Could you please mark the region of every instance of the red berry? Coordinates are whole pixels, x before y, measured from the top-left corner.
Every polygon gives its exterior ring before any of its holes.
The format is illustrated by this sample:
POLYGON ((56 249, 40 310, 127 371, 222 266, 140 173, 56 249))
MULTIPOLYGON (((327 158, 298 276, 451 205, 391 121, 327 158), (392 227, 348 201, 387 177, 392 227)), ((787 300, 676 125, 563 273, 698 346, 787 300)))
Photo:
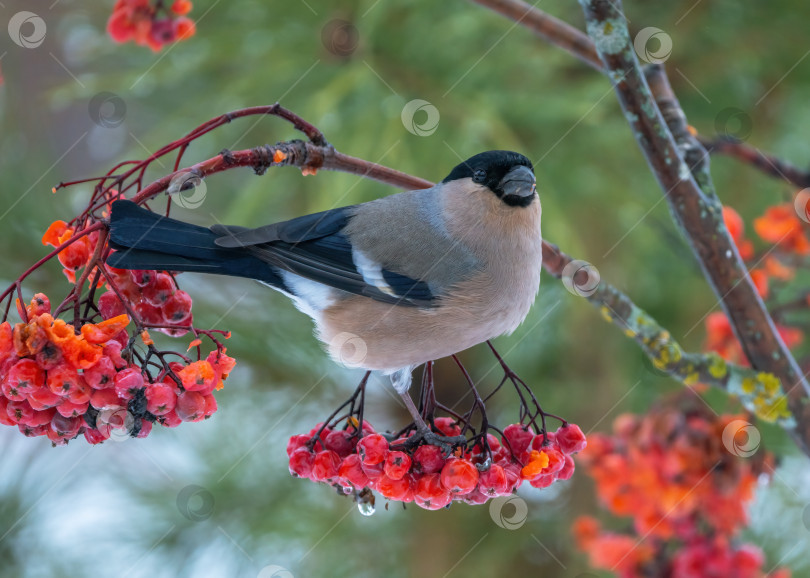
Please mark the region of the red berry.
POLYGON ((34 317, 51 313, 51 305, 47 296, 42 293, 38 293, 33 296, 30 305, 26 306, 26 311, 29 317, 34 317))
POLYGON ((36 427, 45 425, 49 425, 56 411, 54 408, 50 408, 39 411, 35 411, 34 414, 30 420, 30 426, 36 427))
POLYGON ((548 448, 552 448, 559 449, 559 445, 556 440, 556 434, 553 432, 548 432, 545 434, 538 434, 532 439, 531 448, 535 450, 542 451, 548 448), (546 444, 546 438, 548 441, 546 444))
POLYGON ((207 418, 214 414, 218 408, 216 400, 213 394, 203 395, 205 403, 204 417, 207 418))
POLYGON ((569 455, 565 455, 565 462, 563 468, 561 468, 559 472, 557 472, 556 478, 560 480, 567 480, 571 478, 575 470, 575 464, 573 458, 569 455))
POLYGON ((166 302, 162 308, 162 313, 167 324, 181 324, 189 319, 191 315, 192 300, 188 293, 178 289, 166 302))
POLYGON ((42 386, 45 382, 45 373, 33 359, 19 359, 10 369, 2 387, 3 394, 10 400, 20 401, 35 390, 42 386))
POLYGON ((443 508, 451 502, 452 496, 450 492, 445 488, 441 482, 441 476, 437 473, 423 475, 418 477, 416 485, 414 489, 414 500, 420 507, 431 510, 435 510, 443 508))
POLYGON ((75 388, 78 386, 79 376, 76 369, 63 363, 47 372, 47 384, 49 389, 55 394, 65 397, 75 388))
POLYGON ((175 285, 173 279, 168 273, 158 273, 153 284, 143 290, 142 296, 148 304, 157 307, 161 307, 165 304, 175 291, 175 285))
POLYGON ((369 486, 375 489, 376 483, 384 474, 384 466, 382 462, 374 465, 368 465, 362 462, 362 457, 358 455, 361 460, 361 465, 363 472, 367 477, 369 481, 369 486))
POLYGON ((337 477, 340 460, 339 456, 334 452, 330 450, 324 450, 315 454, 312 466, 312 471, 311 476, 314 481, 329 481, 333 478, 337 477))
POLYGON ((343 459, 354 451, 355 445, 353 435, 347 431, 343 430, 334 430, 325 437, 324 444, 326 448, 335 452, 343 459))
POLYGON ((291 475, 304 478, 309 478, 312 474, 312 470, 315 454, 311 452, 307 448, 302 447, 293 452, 290 456, 289 467, 291 475))
POLYGON ((159 418, 162 426, 172 428, 179 426, 183 422, 177 414, 176 410, 172 410, 159 418))
POLYGON ((479 477, 478 488, 481 493, 490 497, 505 495, 509 493, 509 481, 503 468, 499 465, 493 463, 488 470, 480 473, 479 477))
POLYGON ((105 355, 100 358, 98 362, 89 368, 84 370, 82 374, 86 383, 93 389, 106 389, 114 386, 116 369, 112 359, 105 355))
POLYGON ((164 325, 165 321, 160 308, 149 303, 143 301, 138 303, 134 307, 134 311, 143 322, 148 325, 164 325))
POLYGON ((18 428, 21 433, 27 437, 34 437, 44 435, 46 435, 50 427, 46 425, 34 426, 19 424, 18 428))
POLYGON ((394 479, 384 474, 377 482, 377 490, 385 497, 389 499, 405 502, 409 502, 413 501, 413 491, 411 487, 411 479, 409 475, 399 479, 394 479))
POLYGON ((58 432, 54 431, 52 428, 48 427, 45 435, 52 442, 53 446, 62 446, 67 445, 71 438, 62 435, 58 432))
POLYGON ((119 399, 114 389, 107 389, 103 390, 94 390, 90 399, 90 403, 96 410, 109 410, 122 408, 125 403, 119 399))
POLYGON ((69 439, 75 437, 84 423, 83 419, 76 417, 66 417, 56 412, 51 421, 51 430, 60 437, 69 439))
POLYGON ((532 487, 538 488, 542 489, 550 486, 555 480, 555 476, 552 474, 543 474, 533 479, 529 482, 532 487))
POLYGON ((534 438, 534 433, 530 428, 526 429, 520 424, 511 424, 504 429, 503 434, 503 444, 509 449, 513 456, 519 457, 528 449, 534 438))
POLYGON ((30 424, 35 412, 26 399, 22 401, 9 401, 6 410, 9 418, 13 424, 22 424, 26 425, 30 424))
POLYGON ((105 319, 109 319, 127 313, 123 303, 111 289, 107 291, 99 297, 97 306, 101 315, 105 319))
MULTIPOLYGON (((118 369, 126 367, 127 363, 121 355, 124 345, 117 341, 111 341, 104 345, 103 351, 103 355, 109 358, 112 362, 114 367, 118 369)), ((121 332, 126 338, 126 331, 121 332)))
POLYGON ((403 478, 410 468, 411 464, 411 458, 405 453, 401 451, 390 451, 387 455, 384 462, 384 471, 386 476, 393 480, 398 480, 403 478))
POLYGON ((63 417, 76 417, 83 416, 86 412, 90 402, 86 402, 82 404, 76 404, 68 400, 64 400, 56 409, 63 417))
POLYGON ((439 472, 445 464, 445 460, 442 451, 439 447, 430 445, 422 445, 415 450, 413 457, 414 469, 422 473, 429 474, 439 472))
POLYGON ((201 421, 205 416, 205 407, 206 403, 203 395, 198 392, 190 391, 185 391, 178 396, 175 410, 179 418, 183 421, 201 421))
POLYGON ((130 270, 129 272, 132 282, 139 287, 143 288, 151 286, 155 283, 157 275, 157 271, 151 270, 130 270))
POLYGON ((461 428, 455 421, 453 418, 445 417, 435 418, 434 423, 437 430, 446 436, 457 436, 461 434, 461 428))
POLYGON ((475 466, 470 462, 466 460, 457 458, 450 458, 443 467, 441 473, 441 481, 445 488, 455 495, 463 495, 469 493, 476 487, 479 477, 479 473, 475 466))
POLYGON ((149 385, 146 389, 145 393, 147 401, 147 410, 154 415, 159 416, 164 415, 175 408, 177 400, 177 395, 172 385, 164 382, 159 382, 149 385))
POLYGON ((73 270, 82 266, 88 259, 90 255, 89 248, 89 244, 86 238, 80 239, 63 249, 57 256, 60 263, 67 269, 73 270))
POLYGON ((369 484, 369 479, 363 469, 360 456, 356 454, 351 454, 344 459, 339 468, 338 473, 342 483, 349 483, 355 488, 359 490, 364 488, 369 484))
POLYGON ((357 451, 365 465, 373 465, 380 464, 385 458, 389 448, 389 444, 386 438, 379 434, 371 434, 361 439, 357 445, 357 451))
POLYGON ((581 429, 576 424, 568 424, 559 428, 556 433, 556 440, 562 451, 566 454, 576 453, 584 450, 587 445, 587 441, 585 436, 581 429))
POLYGON ((519 474, 522 469, 518 463, 514 462, 511 462, 503 466, 503 473, 506 474, 506 480, 508 484, 507 492, 511 493, 518 488, 523 482, 523 477, 519 474))
POLYGON ((28 399, 34 409, 40 410, 50 407, 54 407, 63 401, 63 397, 53 393, 48 387, 43 385, 43 386, 29 394, 28 399))
POLYGON ((310 436, 301 434, 293 436, 289 439, 286 450, 288 456, 291 456, 293 452, 302 447, 304 447, 311 438, 310 436))
POLYGON ((101 432, 97 429, 89 428, 85 428, 84 432, 84 436, 87 442, 94 445, 101 443, 109 438, 101 432))
POLYGON ((71 403, 79 405, 86 404, 88 403, 94 390, 87 385, 81 376, 79 376, 78 381, 68 394, 67 398, 71 403))
POLYGON ((133 368, 126 368, 116 374, 114 381, 114 389, 119 398, 123 400, 131 400, 136 393, 144 387, 144 378, 139 369, 133 368))

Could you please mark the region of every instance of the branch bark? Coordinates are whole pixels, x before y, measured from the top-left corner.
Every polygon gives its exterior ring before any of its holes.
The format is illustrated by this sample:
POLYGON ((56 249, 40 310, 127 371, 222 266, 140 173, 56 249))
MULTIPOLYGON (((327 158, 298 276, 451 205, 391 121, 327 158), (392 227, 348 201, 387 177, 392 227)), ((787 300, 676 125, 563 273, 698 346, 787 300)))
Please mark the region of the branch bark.
POLYGON ((660 66, 650 69, 658 97, 656 102, 636 57, 619 0, 580 0, 584 10, 589 35, 594 42, 616 91, 618 99, 639 145, 664 193, 674 220, 690 244, 703 270, 731 322, 747 356, 754 368, 775 375, 787 391, 788 405, 798 424, 791 432, 804 452, 810 454, 810 407, 807 403, 810 388, 795 360, 783 342, 753 284, 723 221, 721 204, 716 197, 708 169, 708 153, 688 131, 685 118, 660 66))
POLYGON ((574 291, 599 310, 605 320, 618 326, 626 336, 634 340, 656 368, 688 386, 700 383, 717 387, 738 398, 747 409, 769 422, 774 422, 791 431, 797 425, 787 406, 787 399, 781 387, 779 379, 772 374, 747 368, 727 362, 715 353, 706 354, 685 352, 671 334, 646 312, 637 306, 628 296, 612 285, 600 280, 596 287, 590 287, 584 278, 579 284, 574 275, 582 268, 579 263, 550 243, 544 243, 543 265, 545 270, 553 276, 567 282, 574 287, 574 291))

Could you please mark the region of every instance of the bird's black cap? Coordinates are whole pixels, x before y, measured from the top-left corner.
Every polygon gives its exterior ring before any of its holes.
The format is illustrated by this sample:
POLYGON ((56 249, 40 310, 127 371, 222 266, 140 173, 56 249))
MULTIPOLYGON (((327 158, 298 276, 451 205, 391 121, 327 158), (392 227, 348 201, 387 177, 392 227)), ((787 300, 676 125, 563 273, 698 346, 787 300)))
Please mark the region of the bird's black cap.
POLYGON ((533 172, 533 167, 531 161, 523 155, 512 151, 494 150, 477 154, 473 156, 456 166, 442 182, 445 183, 461 179, 470 178, 475 182, 487 187, 507 204, 522 206, 530 204, 534 196, 513 198, 505 194, 502 185, 504 177, 512 170, 523 165, 533 172))

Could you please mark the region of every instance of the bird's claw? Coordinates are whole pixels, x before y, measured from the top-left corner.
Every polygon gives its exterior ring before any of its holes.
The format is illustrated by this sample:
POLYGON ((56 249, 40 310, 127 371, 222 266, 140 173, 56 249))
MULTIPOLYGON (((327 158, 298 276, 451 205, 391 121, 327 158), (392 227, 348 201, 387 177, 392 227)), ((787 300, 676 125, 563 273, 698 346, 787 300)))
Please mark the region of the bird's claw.
POLYGON ((466 444, 468 440, 464 435, 452 436, 446 436, 438 434, 428 429, 418 428, 416 432, 405 442, 405 446, 409 448, 413 448, 423 443, 429 445, 438 446, 446 457, 452 454, 454 448, 466 444))

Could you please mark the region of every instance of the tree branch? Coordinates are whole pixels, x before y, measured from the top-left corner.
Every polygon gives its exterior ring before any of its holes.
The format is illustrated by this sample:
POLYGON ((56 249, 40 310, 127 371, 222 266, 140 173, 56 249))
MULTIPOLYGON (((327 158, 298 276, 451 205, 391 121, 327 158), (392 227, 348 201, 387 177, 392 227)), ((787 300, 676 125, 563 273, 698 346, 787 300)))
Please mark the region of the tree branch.
MULTIPOLYGON (((796 424, 787 407, 787 398, 783 392, 779 380, 773 374, 757 371, 727 362, 716 353, 702 354, 685 352, 667 330, 660 326, 656 320, 632 302, 629 297, 613 286, 600 280, 596 288, 577 292, 600 311, 605 320, 618 326, 626 336, 634 340, 657 369, 688 386, 700 383, 717 387, 738 398, 746 408, 768 422, 775 422, 787 429, 793 429, 796 424)), ((575 270, 579 268, 571 257, 549 243, 544 243, 543 266, 553 277, 565 279, 566 275, 574 276, 569 267, 573 262, 575 270)), ((571 279, 576 287, 576 280, 571 279)))
POLYGON ((510 19, 534 32, 538 36, 552 44, 559 46, 595 69, 603 72, 603 65, 594 45, 587 35, 563 21, 552 16, 520 0, 471 0, 510 19))
POLYGON ((752 146, 741 142, 726 138, 720 138, 712 140, 698 136, 699 143, 712 154, 716 153, 734 158, 757 169, 771 177, 783 180, 799 188, 805 188, 810 187, 810 171, 803 170, 790 163, 764 153, 752 146))
POLYGON ((799 424, 792 434, 804 452, 810 454, 810 405, 806 404, 810 388, 795 360, 784 344, 753 284, 723 221, 722 206, 716 197, 708 170, 708 154, 687 129, 685 117, 671 90, 660 66, 649 70, 654 79, 659 102, 655 101, 635 55, 619 0, 580 0, 584 10, 589 35, 593 40, 614 85, 620 104, 650 167, 664 192, 674 220, 690 244, 707 278, 731 321, 748 359, 757 370, 774 374, 788 391, 788 406, 799 424), (659 108, 659 104, 666 113, 666 121, 659 108))

